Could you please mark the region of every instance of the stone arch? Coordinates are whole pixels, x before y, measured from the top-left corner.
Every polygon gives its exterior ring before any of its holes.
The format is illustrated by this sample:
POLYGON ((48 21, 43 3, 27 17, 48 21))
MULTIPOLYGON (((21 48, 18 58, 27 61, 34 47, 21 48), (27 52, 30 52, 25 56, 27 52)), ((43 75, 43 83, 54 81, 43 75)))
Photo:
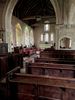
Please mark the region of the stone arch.
MULTIPOLYGON (((7 0, 7 3, 6 3, 3 15, 3 27, 7 32, 8 30, 8 27, 10 27, 9 29, 11 29, 11 20, 13 10, 18 0, 7 0), (4 21, 5 21, 5 22, 4 23, 4 21)), ((57 0, 50 0, 54 8, 56 15, 56 23, 60 23, 61 19, 62 18, 58 16, 61 16, 61 13, 59 5, 57 0)))
POLYGON ((3 17, 2 22, 2 26, 5 31, 6 35, 5 33, 4 38, 5 42, 7 42, 7 41, 6 37, 7 38, 6 34, 11 32, 11 25, 12 13, 15 6, 18 0, 7 0, 7 2, 5 4, 5 8, 4 9, 2 19, 3 17))
POLYGON ((62 38, 66 38, 64 37, 71 39, 71 37, 67 35, 66 36, 60 37, 59 42, 62 38))
POLYGON ((2 18, 2 27, 4 31, 3 36, 4 43, 5 42, 9 43, 8 44, 8 51, 11 51, 11 37, 10 39, 12 32, 12 27, 11 29, 12 25, 11 27, 12 14, 14 8, 18 0, 7 0, 4 7, 2 18))
MULTIPOLYGON (((54 8, 56 17, 56 24, 58 24, 58 25, 62 23, 63 22, 62 15, 62 11, 61 10, 63 9, 61 9, 59 4, 60 0, 58 3, 58 0, 50 0, 54 8)), ((55 41, 56 45, 56 49, 60 48, 59 47, 58 37, 56 37, 55 41)), ((56 29, 56 36, 58 36, 59 30, 60 29, 56 29)))
POLYGON ((61 11, 57 0, 50 0, 54 8, 56 16, 56 24, 60 24, 61 22, 61 11), (60 17, 59 18, 59 16, 60 16, 60 17))
POLYGON ((75 24, 75 3, 72 3, 70 8, 69 17, 69 24, 75 24))

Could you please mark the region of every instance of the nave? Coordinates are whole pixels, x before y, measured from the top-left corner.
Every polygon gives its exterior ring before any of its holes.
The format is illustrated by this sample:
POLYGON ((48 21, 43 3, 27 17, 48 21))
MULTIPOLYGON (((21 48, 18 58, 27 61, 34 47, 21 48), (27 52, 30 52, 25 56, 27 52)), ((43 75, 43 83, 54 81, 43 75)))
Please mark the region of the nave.
POLYGON ((51 100, 75 100, 75 0, 0 0, 0 100, 51 100))

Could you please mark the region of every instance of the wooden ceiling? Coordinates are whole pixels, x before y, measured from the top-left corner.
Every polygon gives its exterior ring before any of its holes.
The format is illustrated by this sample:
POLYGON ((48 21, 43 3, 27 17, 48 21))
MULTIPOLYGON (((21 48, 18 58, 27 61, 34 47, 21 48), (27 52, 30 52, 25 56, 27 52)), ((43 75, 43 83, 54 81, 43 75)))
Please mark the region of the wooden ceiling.
POLYGON ((13 15, 17 17, 24 22, 30 25, 37 23, 39 21, 41 20, 39 19, 45 19, 43 20, 48 19, 52 17, 55 17, 55 12, 53 7, 50 1, 51 0, 18 0, 18 1, 14 9, 13 14, 13 15))

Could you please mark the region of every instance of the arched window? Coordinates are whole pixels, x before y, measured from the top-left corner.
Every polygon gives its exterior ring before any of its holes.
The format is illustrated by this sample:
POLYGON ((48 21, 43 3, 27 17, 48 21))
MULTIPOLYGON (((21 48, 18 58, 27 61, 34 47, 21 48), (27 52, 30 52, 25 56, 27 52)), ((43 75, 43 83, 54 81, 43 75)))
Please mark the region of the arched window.
POLYGON ((49 42, 49 34, 47 33, 45 33, 44 37, 44 41, 47 42, 49 42))
POLYGON ((44 32, 50 31, 49 30, 49 24, 44 24, 44 32))
POLYGON ((71 49, 71 44, 72 42, 70 38, 70 40, 69 46, 71 49))
POLYGON ((29 46, 30 45, 30 41, 29 32, 28 26, 26 26, 25 29, 25 45, 29 46))
POLYGON ((47 42, 48 44, 49 40, 49 36, 50 28, 49 22, 48 24, 46 20, 44 23, 44 33, 41 34, 41 42, 45 42, 46 43, 47 42))
POLYGON ((54 35, 55 34, 51 33, 51 39, 50 39, 53 43, 54 39, 54 35))
POLYGON ((30 35, 30 45, 34 45, 34 41, 33 30, 31 28, 30 33, 29 37, 30 35))
POLYGON ((44 34, 41 34, 41 42, 45 41, 44 40, 44 34))
POLYGON ((16 45, 19 46, 23 43, 21 43, 22 41, 22 29, 20 24, 18 22, 16 25, 16 45))

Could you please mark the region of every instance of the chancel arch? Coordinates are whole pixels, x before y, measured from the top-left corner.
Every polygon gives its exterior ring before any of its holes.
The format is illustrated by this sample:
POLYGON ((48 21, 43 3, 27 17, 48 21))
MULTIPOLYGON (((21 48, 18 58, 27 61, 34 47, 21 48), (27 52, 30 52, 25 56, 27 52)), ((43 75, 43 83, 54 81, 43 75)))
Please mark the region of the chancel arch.
MULTIPOLYGON (((6 42, 10 41, 9 42, 9 48, 10 46, 11 41, 10 38, 8 40, 8 36, 11 32, 12 34, 11 24, 11 20, 13 19, 11 19, 13 11, 14 7, 15 9, 15 5, 16 5, 18 0, 10 0, 10 3, 9 0, 7 0, 7 1, 6 5, 8 6, 5 6, 4 12, 3 16, 4 14, 3 23, 5 23, 5 33, 6 33, 4 37, 6 38, 6 42), (9 29, 10 29, 10 30, 9 31, 9 29)), ((56 20, 56 24, 60 24, 62 21, 62 13, 63 15, 62 10, 63 12, 62 8, 63 9, 61 5, 61 4, 63 1, 54 0, 50 0, 51 3, 54 9, 55 13, 56 20)), ((57 45, 57 40, 58 40, 56 37, 56 47, 57 45)), ((55 32, 58 33, 58 32, 59 31, 55 32)), ((26 44, 29 45, 29 44, 30 43, 26 44)), ((5 39, 4 38, 4 40, 5 40, 5 39)))

